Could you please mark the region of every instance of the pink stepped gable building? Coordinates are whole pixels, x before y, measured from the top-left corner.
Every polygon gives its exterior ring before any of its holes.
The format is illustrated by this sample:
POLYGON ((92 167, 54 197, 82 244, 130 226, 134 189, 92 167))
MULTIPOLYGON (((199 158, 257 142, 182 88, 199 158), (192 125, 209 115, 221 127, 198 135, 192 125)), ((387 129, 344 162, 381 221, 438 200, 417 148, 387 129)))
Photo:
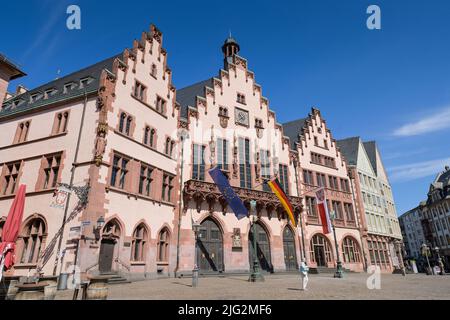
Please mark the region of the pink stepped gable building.
MULTIPOLYGON (((202 273, 248 273, 252 255, 250 219, 237 220, 208 174, 209 169, 219 166, 228 177, 232 186, 248 208, 251 200, 256 200, 258 259, 262 269, 268 272, 296 271, 303 255, 309 265, 320 272, 335 268, 337 260, 335 242, 332 234, 324 235, 315 208, 315 188, 325 186, 330 209, 336 212, 336 232, 340 260, 347 270, 362 271, 365 266, 361 240, 365 222, 354 209, 360 195, 353 190, 346 162, 319 111, 314 108, 307 118, 284 124, 279 124, 245 59, 239 56, 239 44, 230 36, 223 46, 224 66, 215 77, 178 90, 173 86, 160 31, 152 25, 130 49, 99 63, 29 91, 23 88, 3 101, 0 116, 1 135, 0 140, 0 230, 19 184, 28 185, 24 220, 17 246, 16 264, 10 275, 29 275, 38 271, 48 276, 70 271, 75 264, 82 274, 116 274, 132 279, 190 274, 196 262, 202 273), (264 182, 277 176, 293 205, 296 217, 302 221, 302 228, 292 228, 279 201, 264 182), (60 183, 77 188, 89 186, 85 206, 74 192, 59 206, 53 205, 60 195, 56 193, 60 183), (193 231, 193 224, 200 224, 197 245, 193 231)), ((25 74, 6 60, 0 60, 3 93, 10 79, 25 74)))

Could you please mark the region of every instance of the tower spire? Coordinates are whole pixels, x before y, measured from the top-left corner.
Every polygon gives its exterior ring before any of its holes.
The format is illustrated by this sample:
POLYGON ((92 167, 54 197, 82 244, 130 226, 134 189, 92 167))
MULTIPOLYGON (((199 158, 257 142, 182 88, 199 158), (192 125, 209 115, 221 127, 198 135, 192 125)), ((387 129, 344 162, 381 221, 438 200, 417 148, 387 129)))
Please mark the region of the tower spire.
POLYGON ((228 63, 232 62, 233 57, 236 53, 237 55, 240 50, 240 47, 236 40, 232 37, 231 30, 229 30, 229 35, 227 39, 225 41, 222 47, 222 51, 224 55, 224 59, 225 67, 226 67, 228 63))

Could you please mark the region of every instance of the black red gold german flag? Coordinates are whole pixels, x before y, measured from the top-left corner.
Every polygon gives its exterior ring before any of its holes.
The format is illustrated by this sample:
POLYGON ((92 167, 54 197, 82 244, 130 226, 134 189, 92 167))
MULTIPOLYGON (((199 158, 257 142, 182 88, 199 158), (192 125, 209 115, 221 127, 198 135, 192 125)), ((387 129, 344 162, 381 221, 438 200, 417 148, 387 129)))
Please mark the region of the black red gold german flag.
POLYGON ((294 215, 294 211, 292 205, 289 200, 286 194, 280 184, 277 178, 273 180, 268 182, 268 184, 280 201, 288 215, 293 226, 297 228, 297 223, 294 215))

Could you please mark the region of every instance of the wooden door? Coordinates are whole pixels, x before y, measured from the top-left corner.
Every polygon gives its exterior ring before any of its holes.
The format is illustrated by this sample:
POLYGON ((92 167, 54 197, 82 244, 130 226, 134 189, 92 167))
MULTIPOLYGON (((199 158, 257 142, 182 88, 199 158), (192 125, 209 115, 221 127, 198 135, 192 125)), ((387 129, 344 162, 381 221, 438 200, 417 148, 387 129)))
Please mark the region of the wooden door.
POLYGON ((283 236, 283 240, 284 256, 286 268, 286 270, 290 271, 294 271, 298 269, 297 259, 296 252, 294 235, 292 231, 289 227, 284 228, 283 236))
MULTIPOLYGON (((269 238, 265 230, 258 222, 255 226, 256 232, 256 240, 257 256, 258 260, 261 270, 269 272, 273 272, 273 268, 271 263, 271 259, 270 246, 269 238)), ((253 237, 253 228, 252 226, 249 235, 249 253, 250 266, 253 266, 254 257, 253 252, 254 252, 253 237)))
POLYGON ((201 272, 220 272, 224 271, 223 256, 223 242, 222 233, 220 229, 216 223, 210 219, 206 219, 201 225, 199 234, 199 238, 197 244, 197 263, 199 268, 201 272))
POLYGON ((103 239, 101 242, 100 250, 99 263, 99 269, 100 273, 108 273, 112 271, 112 266, 114 255, 114 251, 116 242, 113 240, 109 240, 103 239))

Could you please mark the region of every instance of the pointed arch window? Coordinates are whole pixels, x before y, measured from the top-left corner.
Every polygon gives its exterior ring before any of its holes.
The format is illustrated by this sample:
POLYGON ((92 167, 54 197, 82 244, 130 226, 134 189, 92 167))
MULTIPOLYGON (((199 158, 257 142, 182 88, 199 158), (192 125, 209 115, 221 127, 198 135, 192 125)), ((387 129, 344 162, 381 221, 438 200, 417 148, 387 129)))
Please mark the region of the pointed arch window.
POLYGON ((45 223, 41 218, 35 218, 28 222, 22 231, 20 238, 22 250, 20 257, 20 263, 25 264, 37 264, 39 256, 43 249, 43 244, 45 237, 46 228, 45 223))
POLYGON ((169 245, 170 241, 169 232, 165 227, 160 233, 158 239, 158 262, 168 262, 169 260, 169 245))
POLYGON ((143 224, 139 224, 141 225, 137 226, 133 233, 132 243, 131 258, 132 261, 139 262, 145 261, 146 256, 145 258, 147 244, 148 234, 146 226, 143 224))

